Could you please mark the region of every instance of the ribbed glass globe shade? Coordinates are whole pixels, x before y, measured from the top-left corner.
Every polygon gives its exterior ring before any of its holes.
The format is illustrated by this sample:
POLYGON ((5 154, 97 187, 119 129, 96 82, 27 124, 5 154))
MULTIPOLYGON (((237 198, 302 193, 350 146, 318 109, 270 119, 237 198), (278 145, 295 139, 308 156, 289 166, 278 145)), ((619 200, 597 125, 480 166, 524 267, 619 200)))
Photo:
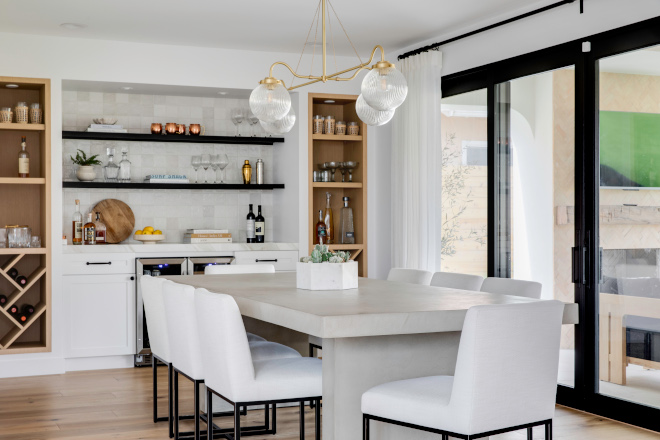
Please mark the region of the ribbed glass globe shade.
POLYGON ((288 113, 291 107, 291 101, 289 93, 283 85, 279 84, 261 84, 252 91, 249 100, 250 108, 255 116, 259 117, 259 120, 271 123, 281 119, 288 113))
POLYGON ((396 109, 403 103, 406 97, 408 89, 406 80, 403 74, 395 68, 384 68, 380 69, 374 68, 364 78, 361 87, 361 93, 369 106, 377 110, 383 111, 396 109))
POLYGON ((375 126, 383 125, 391 120, 395 113, 394 109, 387 111, 379 111, 374 109, 367 104, 362 94, 360 95, 356 102, 356 111, 359 118, 368 125, 375 126))
POLYGON ((261 126, 269 133, 274 134, 281 134, 288 133, 293 127, 296 121, 296 116, 293 108, 291 108, 288 114, 281 119, 272 123, 264 122, 266 121, 260 121, 261 126))

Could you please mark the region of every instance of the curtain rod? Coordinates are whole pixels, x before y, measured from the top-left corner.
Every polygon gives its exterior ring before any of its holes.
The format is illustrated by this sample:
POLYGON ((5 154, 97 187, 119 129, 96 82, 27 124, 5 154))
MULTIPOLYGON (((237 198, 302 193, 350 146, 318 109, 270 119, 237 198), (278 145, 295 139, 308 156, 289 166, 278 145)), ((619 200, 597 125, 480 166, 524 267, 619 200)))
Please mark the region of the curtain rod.
MULTIPOLYGON (((565 5, 574 3, 577 0, 563 0, 544 7, 516 16, 494 24, 466 33, 440 42, 425 46, 415 50, 407 52, 397 57, 400 60, 425 52, 436 49, 439 47, 452 42, 469 37, 473 35, 493 29, 527 17, 531 16, 565 5)), ((580 0, 580 13, 584 13, 583 1, 585 0, 580 0)))

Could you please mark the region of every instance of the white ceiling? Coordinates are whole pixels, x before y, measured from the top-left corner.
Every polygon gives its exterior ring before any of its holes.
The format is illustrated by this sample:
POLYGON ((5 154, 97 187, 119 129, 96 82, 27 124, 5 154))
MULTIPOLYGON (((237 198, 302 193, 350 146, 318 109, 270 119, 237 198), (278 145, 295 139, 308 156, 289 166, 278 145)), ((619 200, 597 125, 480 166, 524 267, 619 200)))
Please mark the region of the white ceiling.
MULTIPOLYGON (((110 0, 0 0, 0 32, 20 33, 95 39, 267 51, 300 52, 318 4, 317 0, 239 0, 235 1, 217 0, 110 0), (63 23, 80 23, 86 25, 84 29, 70 30, 59 27, 63 23)), ((551 3, 556 0, 399 0, 379 1, 333 0, 334 7, 361 55, 366 58, 374 44, 382 44, 388 52, 431 38, 491 23, 551 3)), ((353 53, 336 21, 333 27, 337 54, 349 55, 353 53)))

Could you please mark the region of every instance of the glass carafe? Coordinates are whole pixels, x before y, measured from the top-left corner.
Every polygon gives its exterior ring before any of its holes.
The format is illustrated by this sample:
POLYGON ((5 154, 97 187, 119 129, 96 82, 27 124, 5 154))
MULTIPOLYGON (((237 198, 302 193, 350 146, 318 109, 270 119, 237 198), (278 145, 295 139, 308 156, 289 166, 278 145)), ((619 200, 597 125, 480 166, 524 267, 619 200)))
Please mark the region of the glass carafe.
POLYGON ((353 214, 352 208, 348 206, 349 197, 343 197, 344 206, 341 210, 340 219, 340 243, 345 244, 354 244, 355 240, 353 214))
POLYGON ((119 182, 126 183, 130 183, 131 179, 131 163, 127 157, 127 153, 128 153, 126 148, 122 148, 122 159, 119 165, 119 171, 118 178, 119 182))
POLYGON ((108 163, 104 167, 104 176, 106 182, 117 182, 119 173, 119 167, 114 161, 114 156, 115 152, 114 148, 108 148, 107 151, 108 159, 108 163))

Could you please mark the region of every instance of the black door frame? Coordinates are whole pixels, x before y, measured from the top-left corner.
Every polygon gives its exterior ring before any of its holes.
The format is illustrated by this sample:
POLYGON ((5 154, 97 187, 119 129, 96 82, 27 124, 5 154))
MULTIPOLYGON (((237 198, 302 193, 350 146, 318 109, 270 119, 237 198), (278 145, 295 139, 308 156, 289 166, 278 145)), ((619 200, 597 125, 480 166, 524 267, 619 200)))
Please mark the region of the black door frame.
POLYGON ((494 276, 500 266, 497 239, 497 179, 495 140, 495 84, 569 66, 575 66, 575 235, 574 261, 575 302, 579 304, 579 323, 575 329, 575 387, 558 386, 557 403, 660 432, 659 409, 598 394, 598 292, 599 272, 598 224, 599 208, 598 96, 598 59, 660 44, 660 16, 644 21, 562 44, 443 77, 442 82, 443 98, 481 89, 487 89, 488 111, 487 131, 488 140, 488 275, 494 276))

